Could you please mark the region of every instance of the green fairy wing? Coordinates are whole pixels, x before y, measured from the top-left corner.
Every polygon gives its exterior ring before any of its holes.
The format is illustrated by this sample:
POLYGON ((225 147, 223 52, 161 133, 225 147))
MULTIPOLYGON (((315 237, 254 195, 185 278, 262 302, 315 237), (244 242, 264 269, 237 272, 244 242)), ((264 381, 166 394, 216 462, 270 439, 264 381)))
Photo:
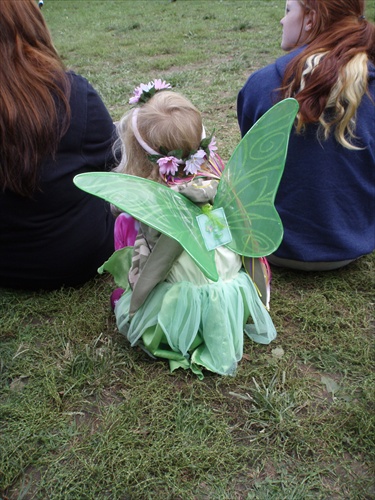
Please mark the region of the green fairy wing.
POLYGON ((294 99, 288 98, 278 103, 262 116, 246 134, 238 145, 226 166, 220 181, 213 208, 223 207, 225 212, 232 236, 232 242, 226 245, 238 254, 250 257, 262 257, 270 254, 277 249, 281 242, 283 235, 282 223, 274 205, 274 201, 285 163, 290 131, 298 110, 298 102, 294 99))
POLYGON ((218 275, 215 263, 214 251, 207 250, 198 225, 197 216, 202 214, 201 209, 182 195, 165 186, 153 181, 120 173, 108 172, 94 172, 77 175, 74 179, 76 186, 89 193, 104 199, 132 216, 136 219, 179 242, 185 250, 193 259, 204 274, 213 281, 218 281, 218 275))

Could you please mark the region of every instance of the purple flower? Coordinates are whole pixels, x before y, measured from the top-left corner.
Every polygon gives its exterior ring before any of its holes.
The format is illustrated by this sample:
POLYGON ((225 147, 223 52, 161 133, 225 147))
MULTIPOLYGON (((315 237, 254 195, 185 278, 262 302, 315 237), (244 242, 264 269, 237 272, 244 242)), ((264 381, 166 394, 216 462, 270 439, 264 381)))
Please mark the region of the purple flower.
POLYGON ((134 96, 129 99, 129 104, 135 104, 139 102, 140 96, 141 96, 143 92, 140 86, 138 87, 136 87, 133 92, 134 96))
POLYGON ((157 90, 170 89, 172 88, 170 84, 166 82, 161 80, 162 79, 156 79, 153 81, 153 85, 156 91, 157 90))
POLYGON ((173 156, 168 156, 166 157, 160 158, 160 159, 156 161, 159 166, 160 174, 163 175, 174 175, 178 170, 178 159, 173 156))
POLYGON ((195 175, 198 171, 201 165, 205 162, 206 156, 205 150, 199 149, 195 154, 191 156, 189 160, 187 160, 185 166, 184 170, 187 174, 191 174, 195 175))
POLYGON ((208 148, 211 156, 212 155, 218 150, 216 149, 218 149, 216 145, 216 141, 215 137, 212 137, 212 138, 208 146, 208 148))
POLYGON ((141 96, 144 92, 148 92, 153 86, 152 82, 147 83, 149 84, 145 84, 141 83, 139 86, 135 88, 133 92, 134 96, 129 99, 129 104, 136 104, 140 101, 141 96))

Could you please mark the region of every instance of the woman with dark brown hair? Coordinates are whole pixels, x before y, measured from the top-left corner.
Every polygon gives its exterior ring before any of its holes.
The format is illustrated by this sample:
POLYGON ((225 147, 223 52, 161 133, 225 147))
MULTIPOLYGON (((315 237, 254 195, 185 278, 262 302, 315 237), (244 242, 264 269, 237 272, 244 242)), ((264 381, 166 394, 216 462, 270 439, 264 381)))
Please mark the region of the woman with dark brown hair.
POLYGON ((281 48, 289 53, 270 65, 252 74, 238 96, 238 119, 242 135, 278 100, 292 96, 299 102, 300 110, 290 139, 284 174, 276 198, 276 206, 284 225, 284 239, 278 250, 267 259, 273 264, 303 270, 329 270, 339 268, 375 250, 375 26, 364 17, 365 0, 287 0, 285 15, 281 21, 283 28, 281 48))
POLYGON ((106 107, 97 93, 84 78, 72 72, 67 72, 53 45, 52 39, 37 3, 33 0, 0 0, 0 58, 1 62, 0 83, 0 286, 29 289, 50 289, 81 284, 94 276, 98 267, 113 251, 113 217, 108 206, 100 200, 85 194, 73 185, 72 178, 79 173, 96 170, 110 170, 114 163, 111 150, 115 135, 115 127, 106 107))

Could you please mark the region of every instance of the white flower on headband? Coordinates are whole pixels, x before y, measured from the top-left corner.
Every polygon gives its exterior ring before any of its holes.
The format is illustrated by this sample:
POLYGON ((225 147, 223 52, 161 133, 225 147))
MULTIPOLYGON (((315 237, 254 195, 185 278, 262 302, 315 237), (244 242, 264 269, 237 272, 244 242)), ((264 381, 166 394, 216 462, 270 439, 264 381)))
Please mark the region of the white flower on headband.
POLYGON ((132 91, 134 95, 129 100, 129 104, 145 103, 158 91, 166 89, 171 89, 172 87, 170 84, 160 79, 156 79, 146 84, 142 83, 132 91))
POLYGON ((185 164, 184 171, 186 174, 190 174, 195 175, 199 171, 200 167, 205 161, 207 156, 205 151, 203 149, 199 149, 195 154, 191 155, 189 159, 188 160, 187 159, 185 164))

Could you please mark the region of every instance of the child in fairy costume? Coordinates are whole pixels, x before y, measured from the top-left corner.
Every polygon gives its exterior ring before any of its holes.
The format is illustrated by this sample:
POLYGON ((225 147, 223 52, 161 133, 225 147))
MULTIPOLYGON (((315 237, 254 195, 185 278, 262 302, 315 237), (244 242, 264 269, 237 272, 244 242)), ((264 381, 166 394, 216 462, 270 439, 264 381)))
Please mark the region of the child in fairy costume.
MULTIPOLYGON (((119 331, 126 335, 132 346, 139 344, 152 356, 169 359, 171 370, 179 367, 188 368, 201 377, 203 368, 224 375, 234 374, 243 353, 244 330, 255 341, 268 345, 276 336, 276 331, 256 286, 244 268, 241 256, 224 246, 215 248, 215 262, 219 277, 217 282, 208 279, 190 256, 178 242, 141 222, 134 244, 128 276, 129 287, 116 302, 114 308, 119 331), (247 324, 249 317, 253 324, 247 324)), ((169 85, 159 79, 136 88, 129 103, 137 105, 119 121, 118 130, 122 152, 122 161, 115 171, 148 179, 167 186, 201 206, 212 205, 224 166, 216 151, 215 138, 206 136, 200 112, 185 98, 172 90, 169 85)), ((131 217, 119 217, 115 232, 115 239, 128 245, 133 243, 134 227, 131 217)), ((267 306, 269 277, 265 259, 250 260, 253 273, 256 267, 260 277, 259 288, 263 289, 263 301, 267 306)), ((111 270, 111 266, 105 264, 102 269, 111 270)), ((168 212, 162 216, 168 218, 168 212)))

